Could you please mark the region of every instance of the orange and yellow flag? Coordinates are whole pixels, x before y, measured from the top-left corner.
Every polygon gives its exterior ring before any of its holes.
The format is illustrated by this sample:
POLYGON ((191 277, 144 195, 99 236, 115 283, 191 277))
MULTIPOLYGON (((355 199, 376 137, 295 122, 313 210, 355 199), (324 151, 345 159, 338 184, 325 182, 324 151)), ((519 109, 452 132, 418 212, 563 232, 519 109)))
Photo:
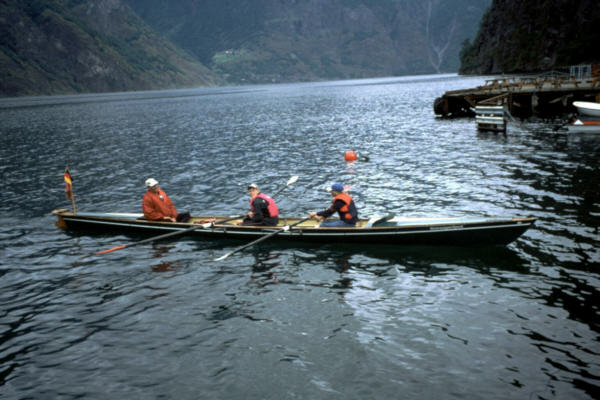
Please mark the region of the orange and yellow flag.
POLYGON ((64 180, 66 184, 65 189, 66 194, 66 198, 68 199, 72 198, 73 194, 72 187, 72 178, 69 171, 68 166, 65 170, 64 175, 64 180))

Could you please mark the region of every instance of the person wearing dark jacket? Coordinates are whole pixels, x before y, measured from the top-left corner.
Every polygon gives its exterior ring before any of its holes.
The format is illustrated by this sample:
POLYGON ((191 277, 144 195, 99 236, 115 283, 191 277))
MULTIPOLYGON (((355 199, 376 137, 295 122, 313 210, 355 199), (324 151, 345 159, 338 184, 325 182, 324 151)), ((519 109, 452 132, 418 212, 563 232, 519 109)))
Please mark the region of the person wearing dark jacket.
POLYGON ((318 212, 310 212, 309 214, 310 218, 321 220, 325 219, 337 212, 340 219, 331 221, 325 221, 321 223, 321 227, 354 227, 358 219, 358 215, 356 207, 352 197, 345 193, 342 184, 336 183, 331 186, 332 204, 328 209, 318 212))
POLYGON ((276 203, 271 197, 261 192, 256 184, 253 183, 248 186, 248 194, 251 196, 250 205, 251 210, 243 220, 242 225, 262 225, 275 226, 279 221, 278 217, 279 213, 276 203))

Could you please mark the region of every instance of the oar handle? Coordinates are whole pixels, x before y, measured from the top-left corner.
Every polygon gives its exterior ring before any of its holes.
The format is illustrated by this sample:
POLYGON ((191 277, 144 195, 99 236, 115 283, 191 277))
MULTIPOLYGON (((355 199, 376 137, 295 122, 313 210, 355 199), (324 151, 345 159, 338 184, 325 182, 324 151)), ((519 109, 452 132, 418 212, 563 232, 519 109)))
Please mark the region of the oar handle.
POLYGON ((228 218, 224 220, 218 221, 213 222, 212 225, 224 224, 224 223, 237 219, 243 218, 246 216, 244 215, 238 215, 240 216, 236 216, 228 218))

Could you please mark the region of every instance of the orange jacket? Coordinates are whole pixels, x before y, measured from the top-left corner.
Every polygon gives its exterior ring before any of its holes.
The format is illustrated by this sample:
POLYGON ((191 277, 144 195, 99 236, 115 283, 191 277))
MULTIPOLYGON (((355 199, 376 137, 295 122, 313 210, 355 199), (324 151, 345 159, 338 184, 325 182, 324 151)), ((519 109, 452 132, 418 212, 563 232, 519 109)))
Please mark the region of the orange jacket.
POLYGON ((345 193, 340 193, 333 198, 331 208, 332 212, 337 211, 341 220, 348 223, 356 223, 358 219, 357 211, 352 197, 345 193), (335 203, 339 201, 343 202, 343 206, 338 209, 335 203))
POLYGON ((149 190, 144 194, 142 205, 144 217, 149 220, 161 220, 166 217, 177 218, 177 211, 171 200, 162 189, 158 189, 158 194, 155 193, 149 190))

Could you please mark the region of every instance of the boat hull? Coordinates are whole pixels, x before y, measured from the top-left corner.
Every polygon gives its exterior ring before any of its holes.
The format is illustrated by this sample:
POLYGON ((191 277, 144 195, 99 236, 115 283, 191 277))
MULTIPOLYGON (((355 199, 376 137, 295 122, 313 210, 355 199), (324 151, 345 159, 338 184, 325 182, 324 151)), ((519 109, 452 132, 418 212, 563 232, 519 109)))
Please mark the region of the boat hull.
POLYGON ((600 103, 590 102, 579 101, 575 101, 573 104, 577 109, 580 114, 588 116, 600 117, 600 103))
POLYGON ((600 133, 600 121, 582 121, 578 123, 567 124, 567 130, 572 133, 600 133))
MULTIPOLYGON (((309 242, 329 244, 344 243, 402 245, 433 245, 466 246, 505 245, 520 237, 536 220, 532 218, 395 218, 375 227, 366 227, 367 221, 362 219, 356 228, 319 228, 314 221, 307 221, 275 236, 270 240, 301 242, 309 242)), ((55 212, 63 228, 82 231, 97 231, 121 233, 140 233, 151 236, 187 229, 210 218, 207 217, 193 217, 190 223, 155 222, 139 219, 138 214, 98 213, 79 213, 75 215, 67 212, 55 212)), ((248 241, 254 240, 299 220, 298 218, 285 218, 280 221, 280 225, 275 227, 252 227, 235 225, 235 221, 231 224, 216 224, 207 228, 200 226, 186 234, 197 238, 218 240, 223 239, 232 239, 248 241)), ((218 221, 228 217, 213 217, 218 221)))

